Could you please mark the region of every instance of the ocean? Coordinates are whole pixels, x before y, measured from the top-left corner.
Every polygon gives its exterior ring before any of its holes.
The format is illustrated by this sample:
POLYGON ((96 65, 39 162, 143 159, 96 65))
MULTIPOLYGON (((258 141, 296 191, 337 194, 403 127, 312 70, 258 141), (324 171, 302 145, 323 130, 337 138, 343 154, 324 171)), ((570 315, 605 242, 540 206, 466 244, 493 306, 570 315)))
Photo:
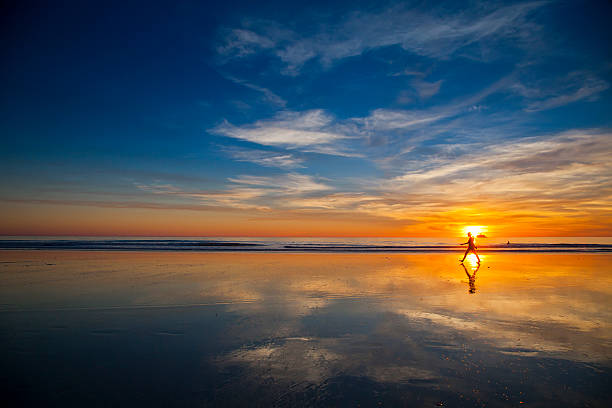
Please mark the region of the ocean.
MULTIPOLYGON (((306 238, 262 237, 89 237, 0 237, 0 249, 39 249, 141 251, 260 251, 289 252, 452 252, 466 248, 459 245, 466 237, 446 238, 306 238)), ((480 252, 612 252, 612 237, 507 237, 477 239, 476 244, 480 252)))

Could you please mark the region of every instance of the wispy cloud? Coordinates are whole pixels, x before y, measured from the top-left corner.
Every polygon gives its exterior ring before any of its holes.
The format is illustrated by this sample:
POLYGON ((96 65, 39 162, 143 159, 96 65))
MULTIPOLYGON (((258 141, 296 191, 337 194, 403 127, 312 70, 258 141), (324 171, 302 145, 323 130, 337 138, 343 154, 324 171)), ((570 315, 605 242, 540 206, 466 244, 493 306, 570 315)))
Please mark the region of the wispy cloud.
POLYGON ((237 199, 249 201, 263 196, 274 197, 278 202, 270 202, 271 206, 359 211, 401 219, 429 212, 435 207, 450 208, 477 201, 486 201, 489 206, 510 205, 514 208, 528 208, 532 205, 534 211, 540 211, 544 208, 557 211, 572 211, 576 208, 612 208, 612 165, 609 158, 612 153, 612 133, 598 130, 574 130, 544 137, 532 137, 490 145, 483 143, 460 155, 437 156, 412 162, 413 168, 402 175, 388 179, 359 180, 360 191, 334 192, 333 184, 323 183, 308 175, 291 173, 275 176, 255 176, 245 175, 227 179, 233 185, 229 190, 216 192, 186 192, 168 184, 138 185, 140 189, 158 194, 237 199))
POLYGON ((484 142, 459 155, 437 156, 413 162, 413 169, 400 176, 389 179, 360 180, 357 191, 334 192, 329 186, 296 177, 279 180, 255 177, 243 177, 232 181, 246 186, 267 188, 271 185, 285 185, 284 189, 292 193, 289 197, 277 198, 276 208, 334 213, 357 213, 404 222, 435 225, 438 219, 445 219, 448 223, 444 228, 454 229, 453 219, 461 223, 465 213, 475 215, 488 222, 502 223, 497 217, 502 213, 509 229, 513 225, 527 225, 537 219, 539 228, 553 230, 564 222, 591 224, 598 218, 601 228, 607 228, 605 212, 612 208, 612 165, 609 160, 612 150, 612 134, 604 131, 582 131, 578 130, 544 137, 534 137, 488 145, 484 142))
POLYGON ((428 111, 395 110, 383 109, 376 109, 368 116, 364 118, 355 118, 355 121, 362 123, 370 130, 385 130, 404 129, 433 122, 449 116, 450 112, 444 112, 436 113, 428 111))
POLYGON ((489 179, 502 179, 515 174, 526 177, 530 174, 540 174, 542 182, 558 182, 565 183, 567 179, 562 180, 543 177, 544 173, 563 171, 571 166, 585 166, 605 177, 609 177, 610 171, 603 171, 612 167, 606 158, 612 151, 612 135, 606 132, 588 131, 570 131, 548 137, 535 137, 506 142, 499 144, 479 146, 473 144, 472 151, 459 157, 440 158, 436 157, 428 161, 415 162, 418 168, 392 180, 391 183, 409 183, 425 182, 429 184, 439 182, 443 183, 456 180, 476 177, 480 180, 489 179))
MULTIPOLYGON (((475 106, 490 95, 506 88, 512 79, 512 74, 498 80, 482 90, 472 95, 460 98, 449 103, 424 110, 390 109, 375 109, 364 117, 357 117, 340 120, 322 109, 316 109, 299 112, 282 111, 272 118, 258 121, 251 124, 237 126, 225 121, 209 131, 214 134, 247 141, 265 146, 347 157, 365 157, 359 147, 360 142, 371 146, 378 144, 365 142, 369 138, 380 138, 390 132, 406 131, 425 127, 439 121, 476 112, 475 106)), ((424 95, 432 95, 433 89, 424 89, 420 92, 424 95)), ((435 88, 439 88, 441 81, 429 84, 435 88)), ((430 135, 435 137, 435 132, 431 131, 430 135)))
POLYGON ((380 197, 364 193, 333 193, 321 196, 300 198, 291 200, 286 204, 293 208, 306 208, 332 210, 338 210, 345 211, 358 209, 364 203, 375 201, 379 201, 380 197))
POLYGON ((424 13, 416 9, 407 9, 403 6, 395 6, 376 13, 355 12, 340 22, 327 25, 319 32, 307 37, 302 37, 287 29, 269 32, 267 26, 277 24, 269 22, 250 22, 250 30, 242 29, 231 30, 223 44, 216 49, 223 57, 244 56, 263 49, 272 51, 285 65, 284 74, 297 75, 307 61, 317 58, 326 67, 339 60, 362 54, 365 50, 394 45, 398 45, 406 50, 416 54, 439 59, 446 59, 459 50, 471 44, 503 38, 521 39, 528 42, 537 27, 527 21, 529 13, 545 4, 545 2, 529 2, 502 7, 495 10, 450 13, 439 10, 438 14, 424 13))
POLYGON ((202 206, 208 206, 216 208, 227 208, 250 209, 266 210, 270 208, 263 204, 257 203, 257 198, 264 196, 267 193, 261 189, 242 186, 233 186, 229 188, 220 190, 206 190, 186 189, 178 186, 167 184, 141 184, 139 183, 135 185, 141 190, 155 195, 161 197, 171 199, 173 204, 187 200, 192 204, 196 203, 202 206))
POLYGON ((330 220, 363 217, 413 226, 429 226, 444 234, 458 229, 468 215, 472 221, 508 229, 517 228, 542 234, 558 231, 568 231, 578 235, 584 229, 602 234, 612 226, 609 214, 612 203, 612 165, 609 158, 612 153, 612 133, 600 130, 576 130, 538 137, 529 137, 497 143, 481 142, 457 150, 451 143, 437 154, 408 162, 404 174, 393 177, 377 177, 349 179, 325 179, 295 172, 268 176, 241 175, 227 179, 225 187, 213 190, 189 188, 169 183, 142 183, 134 185, 143 193, 124 201, 110 200, 25 200, 32 203, 124 208, 175 209, 211 211, 255 210, 268 217, 284 217, 291 219, 319 214, 330 220))
MULTIPOLYGON (((475 94, 459 98, 455 100, 442 105, 435 106, 426 110, 389 109, 381 108, 373 110, 368 116, 361 118, 353 118, 354 122, 364 126, 366 131, 386 131, 413 128, 419 126, 427 125, 444 119, 448 119, 461 114, 469 113, 475 111, 474 106, 489 96, 495 93, 506 89, 512 81, 513 73, 498 80, 475 94)), ((431 94, 432 89, 422 91, 426 94, 431 94)), ((439 88, 441 82, 434 87, 439 88)))
POLYGON ((333 190, 331 186, 317 180, 312 176, 296 173, 290 173, 274 176, 261 176, 243 175, 227 179, 230 184, 227 188, 219 190, 201 190, 187 189, 168 184, 135 184, 141 190, 159 196, 177 199, 187 199, 207 206, 246 209, 269 210, 273 208, 285 208, 285 200, 300 197, 306 197, 310 194, 319 192, 333 190))
POLYGON ((225 75, 224 77, 232 82, 243 86, 249 89, 253 90, 262 94, 265 100, 277 106, 281 107, 285 107, 288 102, 270 90, 268 89, 238 78, 231 76, 225 75))
POLYGON ((606 81, 589 72, 574 71, 570 73, 566 76, 538 83, 532 83, 527 86, 519 83, 512 88, 526 98, 529 102, 525 110, 531 112, 546 110, 564 106, 582 100, 595 100, 598 95, 609 88, 610 84, 606 81))
MULTIPOLYGON (((392 143, 396 143, 395 155, 409 152, 415 148, 416 144, 435 137, 441 132, 449 130, 449 122, 461 117, 467 117, 479 111, 478 104, 491 95, 506 88, 512 83, 513 75, 508 75, 498 80, 475 94, 458 98, 445 104, 422 110, 408 109, 375 109, 366 116, 340 119, 319 108, 300 112, 282 111, 270 119, 263 119, 250 124, 237 126, 225 121, 208 132, 214 134, 247 141, 261 145, 289 150, 297 150, 304 153, 316 153, 337 156, 361 158, 377 161, 385 160, 375 149, 392 143), (434 126, 437 122, 445 122, 448 124, 434 126), (364 152, 364 147, 370 148, 368 152, 364 152), (410 140, 413 145, 405 145, 410 140)), ((302 157, 299 162, 288 152, 277 155, 262 154, 259 149, 250 155, 243 149, 229 154, 237 160, 248 161, 273 167, 291 168, 306 162, 302 157)), ((433 87, 438 88, 442 81, 438 81, 433 87)), ((422 90, 425 95, 432 90, 422 90)))
POLYGON ((381 199, 360 207, 362 211, 384 214, 397 219, 431 219, 442 216, 450 220, 457 217, 454 213, 477 213, 495 222, 493 214, 503 212, 505 219, 539 220, 540 227, 545 224, 544 219, 559 223, 561 218, 570 217, 574 223, 579 219, 594 221, 597 217, 603 222, 606 209, 612 208, 612 167, 608 158, 612 152, 612 134, 600 131, 573 131, 542 138, 528 138, 496 145, 473 146, 473 151, 458 157, 435 157, 429 160, 413 162, 415 169, 381 184, 380 195, 381 199))
POLYGON ((276 192, 281 192, 285 195, 293 195, 333 189, 330 186, 317 181, 312 177, 308 175, 294 173, 290 173, 280 176, 255 176, 245 175, 228 179, 233 183, 250 186, 255 186, 276 192))
POLYGON ((261 150, 253 149, 241 149, 233 147, 225 147, 221 149, 226 152, 233 160, 254 163, 262 166, 284 168, 289 169, 303 167, 304 160, 288 153, 284 153, 261 150))
POLYGON ((356 154, 344 150, 338 145, 339 141, 350 137, 339 131, 332 116, 322 110, 310 110, 302 112, 281 112, 272 119, 258 121, 251 125, 235 126, 227 121, 209 131, 215 134, 256 143, 261 145, 279 147, 340 156, 352 156, 356 154))
POLYGON ((224 32, 223 35, 224 39, 223 43, 217 47, 217 54, 227 57, 244 57, 263 49, 268 49, 273 47, 276 45, 274 41, 267 37, 246 29, 232 29, 224 32))
POLYGON ((411 83, 412 87, 414 88, 418 95, 422 99, 427 99, 433 96, 439 92, 441 85, 443 81, 439 80, 434 82, 428 82, 423 80, 419 78, 415 78, 411 83))

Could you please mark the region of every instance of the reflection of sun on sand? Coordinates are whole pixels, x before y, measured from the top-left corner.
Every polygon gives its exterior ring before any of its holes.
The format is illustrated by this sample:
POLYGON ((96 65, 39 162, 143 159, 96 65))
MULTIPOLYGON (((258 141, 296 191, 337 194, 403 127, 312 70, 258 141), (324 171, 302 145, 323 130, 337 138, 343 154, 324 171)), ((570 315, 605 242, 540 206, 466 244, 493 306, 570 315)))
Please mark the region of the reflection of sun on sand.
MULTIPOLYGON (((471 253, 466 257, 467 264, 473 269, 476 269, 478 265, 479 264, 475 254, 471 253)), ((480 255, 481 260, 483 260, 487 257, 484 255, 480 255)))

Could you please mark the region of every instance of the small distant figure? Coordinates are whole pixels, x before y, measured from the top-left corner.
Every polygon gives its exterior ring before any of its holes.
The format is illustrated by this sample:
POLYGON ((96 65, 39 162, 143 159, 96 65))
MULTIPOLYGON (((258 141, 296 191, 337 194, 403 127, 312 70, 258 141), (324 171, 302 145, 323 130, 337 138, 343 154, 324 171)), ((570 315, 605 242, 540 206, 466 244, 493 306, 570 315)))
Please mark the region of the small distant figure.
POLYGON ((463 263, 466 257, 470 252, 474 253, 477 259, 478 259, 478 263, 480 263, 480 259, 476 251, 476 247, 474 242, 474 238, 470 232, 467 233, 468 239, 469 240, 465 243, 460 244, 462 245, 466 245, 467 244, 468 246, 465 253, 463 259, 460 261, 463 263))
POLYGON ((510 241, 508 239, 507 243, 508 247, 510 245, 510 241))

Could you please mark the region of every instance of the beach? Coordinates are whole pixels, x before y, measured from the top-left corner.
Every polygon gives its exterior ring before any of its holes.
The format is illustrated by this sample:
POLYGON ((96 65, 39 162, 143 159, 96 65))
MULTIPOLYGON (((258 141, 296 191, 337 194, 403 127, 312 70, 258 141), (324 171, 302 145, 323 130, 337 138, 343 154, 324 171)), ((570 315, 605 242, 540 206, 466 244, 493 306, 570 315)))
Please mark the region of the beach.
POLYGON ((0 329, 2 394, 17 406, 195 406, 519 406, 608 406, 612 368, 612 253, 593 252, 483 252, 481 266, 469 259, 461 266, 462 251, 356 253, 344 251, 312 252, 59 250, 0 250, 0 329))
POLYGON ((251 1, 68 1, 54 2, 8 1, 2 9, 0 196, 0 401, 4 407, 264 407, 612 407, 612 1, 251 1))

